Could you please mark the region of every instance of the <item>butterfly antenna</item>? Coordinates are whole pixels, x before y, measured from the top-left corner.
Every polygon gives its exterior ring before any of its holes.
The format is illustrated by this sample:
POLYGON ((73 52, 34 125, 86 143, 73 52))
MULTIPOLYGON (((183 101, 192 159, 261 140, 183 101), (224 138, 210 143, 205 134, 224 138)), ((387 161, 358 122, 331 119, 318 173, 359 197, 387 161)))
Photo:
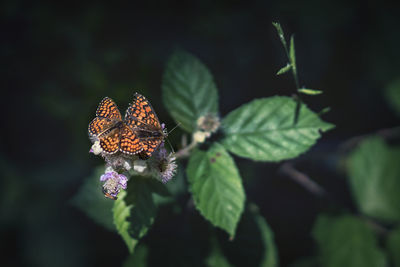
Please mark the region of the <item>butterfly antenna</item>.
MULTIPOLYGON (((172 145, 169 140, 168 137, 166 139, 170 147, 172 152, 175 153, 175 152, 172 145)), ((174 128, 167 133, 167 136, 174 130, 179 126, 181 125, 180 121, 174 128)))
POLYGON ((168 132, 168 135, 179 126, 182 124, 180 123, 179 121, 177 125, 173 127, 173 129, 168 132))
POLYGON ((168 137, 166 139, 171 149, 172 153, 176 153, 175 152, 172 145, 169 140, 168 137))

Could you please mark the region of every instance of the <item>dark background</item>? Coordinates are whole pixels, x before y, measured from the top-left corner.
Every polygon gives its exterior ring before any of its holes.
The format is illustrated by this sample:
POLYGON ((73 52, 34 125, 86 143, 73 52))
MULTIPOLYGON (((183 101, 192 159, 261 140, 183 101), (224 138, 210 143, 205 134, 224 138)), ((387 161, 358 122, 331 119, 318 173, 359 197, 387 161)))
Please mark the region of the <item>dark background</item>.
MULTIPOLYGON (((220 115, 225 116, 229 111, 254 98, 276 95, 291 95, 295 90, 291 75, 275 76, 276 71, 286 64, 285 54, 271 21, 280 21, 287 34, 295 33, 297 59, 301 86, 324 90, 324 95, 303 98, 315 112, 330 106, 332 110, 322 118, 338 126, 323 136, 313 149, 296 161, 296 167, 308 174, 330 192, 339 208, 354 210, 343 173, 335 167, 340 160, 339 146, 351 137, 395 126, 398 121, 386 103, 383 90, 399 76, 400 43, 398 7, 383 1, 202 1, 186 2, 150 2, 143 7, 131 2, 120 4, 81 3, 64 5, 44 2, 1 1, 1 39, 0 56, 1 60, 2 114, 1 118, 0 243, 2 266, 119 266, 129 254, 121 238, 94 223, 69 202, 85 179, 103 160, 88 153, 91 144, 87 136, 87 127, 100 100, 106 96, 113 97, 123 112, 137 90, 150 100, 161 120, 171 129, 175 124, 166 111, 160 98, 162 76, 166 61, 175 48, 185 49, 200 58, 212 72, 219 90, 220 115)), ((330 202, 316 197, 278 172, 279 164, 258 163, 236 158, 246 187, 248 200, 256 202, 274 232, 282 267, 316 252, 310 231, 316 215, 331 206, 330 202)), ((179 243, 183 234, 173 235, 184 224, 176 217, 169 222, 156 224, 144 241, 170 248, 177 244, 178 250, 169 250, 169 257, 181 257, 183 247, 193 245, 199 240, 182 238, 186 244, 179 243)), ((178 129, 169 137, 176 148, 182 132, 178 129)))

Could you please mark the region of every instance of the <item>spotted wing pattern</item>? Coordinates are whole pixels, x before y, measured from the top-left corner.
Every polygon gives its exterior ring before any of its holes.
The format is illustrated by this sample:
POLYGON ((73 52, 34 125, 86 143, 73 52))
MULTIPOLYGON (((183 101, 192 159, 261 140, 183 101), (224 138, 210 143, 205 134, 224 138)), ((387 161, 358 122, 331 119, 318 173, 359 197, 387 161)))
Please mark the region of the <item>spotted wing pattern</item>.
POLYGON ((100 103, 98 107, 96 112, 96 116, 99 117, 107 118, 120 121, 122 120, 122 117, 117 106, 111 98, 107 97, 105 97, 100 103))
POLYGON ((122 117, 119 111, 117 106, 111 98, 105 97, 100 103, 96 111, 96 117, 90 122, 88 131, 89 137, 93 140, 99 140, 101 147, 105 153, 112 154, 118 152, 120 144, 120 137, 118 123, 121 123, 122 117))
POLYGON ((163 140, 163 138, 152 138, 154 139, 146 138, 148 139, 143 139, 141 140, 141 144, 143 148, 143 150, 140 154, 140 156, 142 159, 146 159, 150 157, 155 150, 156 150, 163 140))
POLYGON ((145 159, 149 158, 152 154, 162 142, 165 136, 159 120, 150 103, 145 97, 137 93, 136 93, 133 100, 132 104, 128 108, 125 115, 125 122, 128 127, 137 132, 139 137, 142 150, 139 155, 141 159, 145 159))
POLYGON ((90 123, 88 128, 89 136, 92 139, 101 135, 113 127, 118 122, 122 120, 122 118, 117 106, 111 98, 105 97, 100 103, 98 107, 96 112, 96 116, 90 123))
POLYGON ((90 123, 88 128, 89 136, 90 137, 96 137, 100 135, 104 132, 111 128, 114 124, 113 121, 107 118, 95 117, 90 123))
POLYGON ((132 131, 129 127, 124 124, 120 129, 120 151, 126 154, 130 154, 131 155, 140 153, 143 149, 142 144, 141 146, 140 140, 137 136, 134 131, 132 131))
POLYGON ((128 108, 125 115, 125 123, 133 129, 136 128, 147 129, 157 131, 162 131, 160 123, 149 101, 143 96, 137 93, 135 93, 133 101, 128 108))
POLYGON ((100 145, 104 152, 108 154, 113 154, 117 152, 118 152, 120 144, 120 137, 119 130, 118 128, 114 128, 106 134, 103 135, 99 137, 100 145))

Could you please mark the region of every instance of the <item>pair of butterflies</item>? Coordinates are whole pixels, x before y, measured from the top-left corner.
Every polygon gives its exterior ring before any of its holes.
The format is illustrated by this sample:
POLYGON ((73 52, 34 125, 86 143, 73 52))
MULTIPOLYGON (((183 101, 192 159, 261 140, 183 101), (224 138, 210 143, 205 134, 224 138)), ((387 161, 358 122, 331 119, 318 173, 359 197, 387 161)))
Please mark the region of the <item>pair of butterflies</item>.
POLYGON ((109 154, 113 154, 119 152, 130 155, 137 155, 142 159, 148 159, 163 141, 167 134, 162 127, 156 114, 149 101, 142 95, 135 93, 133 101, 129 106, 123 119, 117 106, 112 99, 105 97, 100 103, 97 109, 95 118, 90 123, 88 129, 90 140, 98 140, 104 153, 109 154))

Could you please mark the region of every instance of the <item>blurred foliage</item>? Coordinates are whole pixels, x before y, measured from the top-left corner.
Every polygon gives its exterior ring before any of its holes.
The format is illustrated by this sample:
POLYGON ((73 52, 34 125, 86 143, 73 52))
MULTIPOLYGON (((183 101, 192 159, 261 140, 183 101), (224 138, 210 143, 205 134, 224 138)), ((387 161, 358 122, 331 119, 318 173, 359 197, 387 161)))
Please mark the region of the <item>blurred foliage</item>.
POLYGON ((347 215, 335 217, 320 215, 317 220, 313 229, 313 236, 316 240, 320 251, 320 262, 321 266, 350 266, 354 267, 361 266, 366 267, 370 266, 373 267, 386 266, 386 258, 384 253, 379 249, 377 240, 373 232, 364 221, 356 217, 347 215))
POLYGON ((232 266, 227 260, 223 254, 223 253, 216 240, 215 239, 211 239, 210 252, 206 260, 206 266, 211 267, 220 267, 218 266, 225 267, 230 267, 232 266))
POLYGON ((234 266, 250 266, 271 267, 278 266, 278 254, 273 233, 266 221, 259 213, 258 207, 255 204, 249 203, 246 208, 238 227, 236 236, 234 240, 227 240, 226 237, 220 234, 217 235, 219 244, 221 250, 226 256, 229 263, 234 266))
POLYGON ((400 253, 399 255, 400 247, 400 228, 396 228, 398 229, 393 230, 388 236, 386 244, 387 246, 388 251, 394 267, 399 267, 400 265, 400 253))
POLYGON ((373 136, 363 140, 357 149, 355 149, 349 157, 348 167, 349 179, 354 198, 361 212, 368 216, 376 218, 383 221, 396 222, 400 222, 400 196, 399 192, 400 186, 400 147, 393 148, 386 145, 384 140, 379 137, 373 136))
POLYGON ((102 192, 101 187, 101 183, 99 178, 104 172, 104 167, 98 167, 91 176, 86 179, 76 195, 72 198, 71 203, 75 205, 85 213, 92 219, 97 223, 101 224, 106 228, 111 231, 116 231, 115 227, 113 223, 113 219, 111 210, 113 206, 113 203, 107 200, 102 192))
POLYGON ((398 116, 400 116, 400 79, 398 79, 391 83, 386 87, 385 94, 387 100, 392 109, 395 111, 398 116))
POLYGON ((123 267, 136 267, 134 266, 142 267, 146 267, 147 265, 147 259, 149 252, 148 253, 148 248, 144 245, 139 245, 136 249, 134 253, 129 255, 127 259, 124 262, 122 266, 123 267))

